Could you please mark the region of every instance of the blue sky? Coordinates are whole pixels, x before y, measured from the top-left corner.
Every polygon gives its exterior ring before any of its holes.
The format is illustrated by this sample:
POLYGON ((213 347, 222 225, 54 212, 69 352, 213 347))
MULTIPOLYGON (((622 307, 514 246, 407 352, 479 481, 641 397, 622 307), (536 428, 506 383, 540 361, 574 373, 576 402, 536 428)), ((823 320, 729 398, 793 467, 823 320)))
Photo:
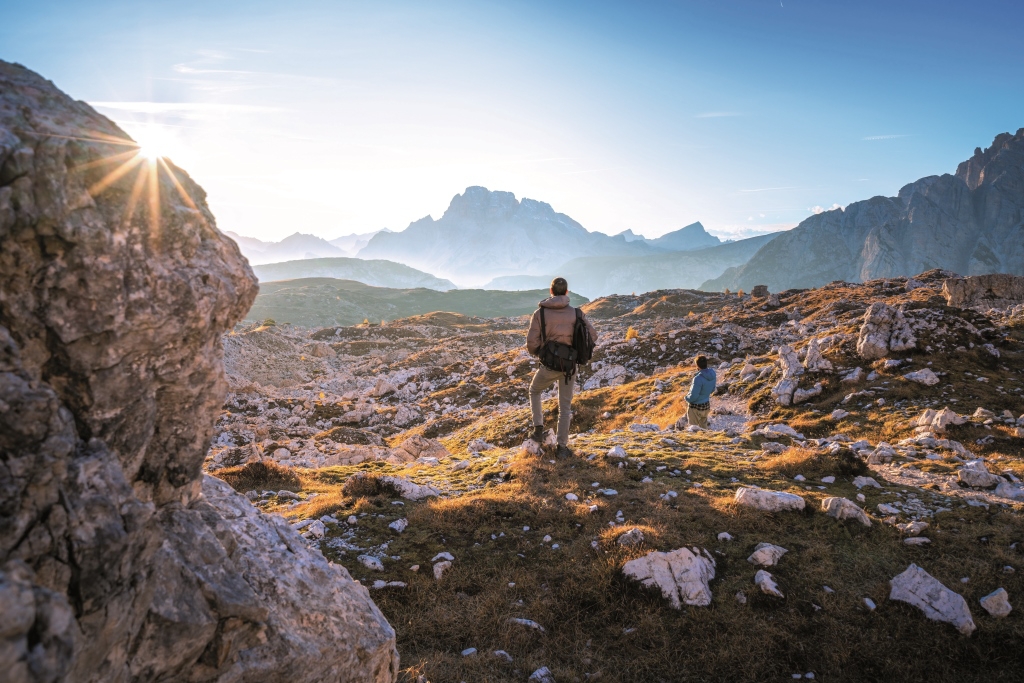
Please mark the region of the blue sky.
POLYGON ((221 228, 270 240, 298 231, 330 237, 386 227, 397 230, 428 213, 439 217, 453 195, 474 184, 547 201, 591 230, 613 233, 626 229, 653 237, 698 220, 721 236, 744 236, 793 226, 816 209, 895 192, 918 177, 948 172, 999 133, 1024 127, 1024 40, 1024 2, 757 0, 726 2, 222 2, 15 2, 0 0, 0 58, 23 63, 112 118, 143 144, 164 152, 205 187, 221 228))

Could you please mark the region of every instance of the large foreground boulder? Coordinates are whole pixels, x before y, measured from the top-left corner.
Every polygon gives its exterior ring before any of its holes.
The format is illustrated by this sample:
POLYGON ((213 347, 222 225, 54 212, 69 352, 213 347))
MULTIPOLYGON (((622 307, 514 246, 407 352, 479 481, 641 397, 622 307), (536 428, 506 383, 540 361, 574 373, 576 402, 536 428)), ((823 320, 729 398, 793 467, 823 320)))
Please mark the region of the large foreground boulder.
POLYGON ((255 278, 235 245, 217 230, 201 189, 168 161, 144 161, 133 142, 111 122, 25 68, 0 61, 0 672, 9 681, 394 681, 398 670, 394 633, 361 585, 306 544, 284 521, 264 516, 222 482, 201 476, 201 466, 225 389, 220 336, 247 312, 256 292, 255 278))

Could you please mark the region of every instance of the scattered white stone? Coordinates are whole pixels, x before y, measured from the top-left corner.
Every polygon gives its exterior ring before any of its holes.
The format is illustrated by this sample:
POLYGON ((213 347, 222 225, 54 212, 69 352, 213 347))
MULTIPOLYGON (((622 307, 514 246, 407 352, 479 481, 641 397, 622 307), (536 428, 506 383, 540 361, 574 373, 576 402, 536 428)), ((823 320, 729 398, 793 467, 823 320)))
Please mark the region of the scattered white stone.
POLYGON ((575 494, 570 492, 570 493, 565 494, 565 499, 569 501, 574 502, 579 500, 578 496, 575 494))
POLYGON ((913 536, 903 539, 903 544, 911 546, 918 546, 930 544, 931 540, 926 537, 913 536))
POLYGON ((722 532, 717 535, 718 540, 727 542, 732 541, 734 537, 727 532, 722 532))
POLYGON ((521 618, 509 618, 508 623, 525 626, 543 633, 545 632, 545 628, 533 620, 521 618))
POLYGON ((747 597, 743 591, 739 591, 735 594, 735 598, 739 604, 743 605, 747 603, 747 597))
POLYGON ((874 611, 877 607, 874 601, 868 597, 863 598, 863 602, 869 611, 874 611))
POLYGON ((431 561, 432 563, 436 562, 440 560, 454 561, 454 556, 447 552, 441 552, 433 557, 431 561))
POLYGON ((790 493, 752 488, 742 487, 737 490, 734 500, 736 504, 752 507, 763 511, 774 512, 789 510, 804 510, 805 502, 802 497, 790 493))
POLYGON ((883 503, 879 503, 876 507, 879 512, 884 515, 899 515, 901 511, 897 508, 891 505, 883 503))
POLYGON ((462 650, 461 655, 464 657, 475 655, 477 653, 477 649, 472 647, 462 650))
POLYGON ((392 522, 387 526, 398 533, 402 533, 408 525, 408 521, 405 517, 392 522))
POLYGON ((958 479, 961 484, 975 488, 991 488, 996 486, 1005 481, 1002 477, 989 473, 982 459, 977 459, 966 462, 958 472, 958 479))
POLYGON ((533 672, 530 676, 528 680, 529 683, 557 683, 552 673, 548 667, 541 667, 533 672))
POLYGON ((445 572, 452 566, 452 561, 447 561, 438 562, 433 565, 433 573, 436 580, 440 580, 445 572))
POLYGON ((910 536, 917 536, 929 526, 929 522, 919 521, 913 521, 911 522, 897 524, 896 527, 904 534, 910 536))
POLYGON ((510 654, 503 650, 497 650, 493 652, 494 656, 504 660, 507 663, 512 663, 513 659, 510 654))
POLYGON ((794 477, 794 481, 801 482, 806 481, 806 477, 802 474, 798 474, 794 477))
POLYGON ((864 494, 862 493, 857 493, 856 496, 857 500, 862 503, 866 502, 866 498, 864 494))
POLYGON ((835 482, 836 478, 835 476, 826 476, 821 479, 822 483, 828 484, 832 484, 835 482))
POLYGON ((888 598, 908 603, 921 609, 927 618, 934 620, 953 624, 964 635, 969 636, 976 628, 967 604, 962 596, 952 591, 917 565, 912 564, 903 572, 890 581, 891 590, 888 598))
POLYGON ((842 376, 841 381, 848 383, 853 383, 861 381, 864 376, 864 371, 861 367, 857 367, 842 376))
POLYGON ((754 582, 763 593, 781 598, 786 597, 779 589, 772 575, 765 570, 758 570, 754 578, 754 582))
POLYGON ((615 496, 618 494, 617 490, 609 488, 609 489, 598 490, 600 494, 607 496, 615 496))
POLYGON ((617 445, 610 448, 607 454, 607 457, 614 458, 626 458, 627 456, 626 452, 621 446, 617 445))
POLYGON ((453 471, 457 471, 462 470, 468 468, 471 464, 469 460, 463 460, 454 464, 451 468, 453 471))
POLYGON ((622 546, 629 547, 635 546, 644 542, 644 534, 640 529, 634 528, 620 535, 617 540, 617 543, 622 546))
POLYGON ((872 477, 856 476, 853 481, 853 485, 857 488, 860 489, 866 486, 869 486, 880 489, 883 487, 872 477))
POLYGON ((850 500, 840 497, 828 497, 822 500, 821 508, 828 515, 839 520, 852 519, 856 520, 866 526, 871 526, 871 521, 867 514, 858 506, 850 500))
POLYGON ((811 389, 804 389, 796 388, 792 396, 792 403, 797 404, 805 402, 813 397, 820 395, 822 393, 823 387, 821 382, 817 382, 811 389))
POLYGON ((923 369, 903 375, 903 378, 907 380, 928 386, 933 386, 939 383, 939 377, 929 368, 923 368, 923 369))
POLYGON ((850 415, 849 412, 842 409, 836 409, 830 414, 830 418, 835 421, 841 420, 850 415))
POLYGON ((358 521, 356 517, 354 515, 350 515, 347 519, 346 522, 348 525, 353 526, 357 525, 358 521))
POLYGON ((786 445, 776 442, 767 441, 762 443, 762 451, 775 454, 780 454, 787 449, 786 445))
POLYGON ((381 476, 380 481, 393 485, 399 492, 402 497, 408 500, 420 500, 427 497, 440 495, 441 491, 431 485, 420 485, 400 477, 390 476, 381 476))
POLYGON ((1008 600, 1008 592, 1001 587, 980 599, 980 604, 991 616, 999 618, 1006 617, 1013 610, 1008 600))
POLYGON ((380 559, 367 555, 361 555, 356 558, 364 567, 373 571, 384 572, 384 567, 380 559))
POLYGON ((757 545, 754 551, 747 559, 748 562, 760 566, 774 566, 779 560, 788 550, 779 546, 762 542, 757 545))
POLYGON ((713 598, 708 582, 715 577, 715 561, 705 549, 702 554, 696 547, 691 550, 684 547, 668 552, 652 552, 642 557, 627 562, 623 567, 624 575, 640 582, 646 586, 659 588, 663 596, 668 599, 674 608, 681 609, 682 604, 698 606, 708 606, 713 598))

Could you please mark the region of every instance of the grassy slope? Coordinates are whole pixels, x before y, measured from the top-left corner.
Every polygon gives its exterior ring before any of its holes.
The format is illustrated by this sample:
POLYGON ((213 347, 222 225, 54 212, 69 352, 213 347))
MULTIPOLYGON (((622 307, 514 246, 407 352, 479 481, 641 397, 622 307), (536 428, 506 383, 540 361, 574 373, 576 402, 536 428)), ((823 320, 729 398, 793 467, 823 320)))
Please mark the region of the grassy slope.
MULTIPOLYGON (((329 513, 358 516, 357 528, 330 525, 323 552, 369 586, 375 580, 407 581, 409 587, 375 590, 372 595, 398 633, 404 680, 459 681, 523 681, 536 667, 549 666, 559 681, 765 681, 811 671, 822 681, 968 681, 1015 680, 1024 624, 1018 604, 1024 594, 1024 521, 1021 504, 974 507, 933 487, 888 486, 862 491, 875 522, 870 528, 825 517, 818 507, 826 494, 856 498, 851 463, 794 447, 775 457, 760 454, 760 436, 733 441, 720 433, 610 433, 634 420, 670 424, 682 409, 678 396, 689 371, 673 367, 619 386, 580 393, 574 408, 577 433, 571 442, 579 457, 563 461, 528 456, 517 449, 529 417, 526 408, 426 424, 392 438, 395 444, 413 431, 439 437, 457 460, 470 459, 468 469, 400 467, 378 462, 299 473, 298 491, 322 494, 291 509, 270 505, 295 520, 329 513), (709 549, 718 561, 711 606, 673 611, 661 597, 623 579, 620 569, 628 559, 685 545, 709 549), (970 639, 948 626, 928 621, 915 607, 888 601, 888 580, 914 562, 966 598, 979 629, 970 639), (396 474, 441 487, 449 497, 394 506, 387 496, 347 496, 341 485, 357 471, 396 474), (896 529, 877 520, 876 504, 907 500, 910 495, 950 510, 932 518, 928 546, 906 547, 896 529), (798 493, 809 503, 806 512, 771 515, 738 508, 730 501, 743 483, 798 493), (760 595, 752 583, 756 569, 745 560, 758 542, 772 542, 790 550, 772 571, 786 598, 760 595), (1002 585, 1017 608, 1006 620, 990 618, 977 600, 1002 585), (438 582, 430 574, 430 558, 443 550, 456 556, 453 568, 438 582), (627 550, 613 543, 618 534, 634 526, 645 530, 644 546, 627 550), (612 444, 623 445, 631 459, 623 469, 603 456, 612 444), (384 573, 368 572, 355 558, 362 553, 383 557, 384 573), (465 448, 472 438, 482 438, 501 447, 473 457, 465 448), (546 628, 544 634, 507 622, 510 617, 532 618, 546 628), (386 525, 403 516, 410 522, 400 536, 386 525), (615 498, 596 495, 593 482, 620 492, 615 498), (498 648, 513 655, 511 665, 489 654, 498 648), (651 394, 656 378, 669 387, 658 397, 651 394), (669 489, 680 493, 671 503, 658 498, 669 489), (824 490, 817 489, 826 474, 838 479, 824 490), (874 613, 864 608, 864 596, 879 604, 874 613), (722 530, 735 536, 731 543, 716 540, 722 530), (479 649, 474 658, 459 655, 467 646, 479 649), (610 526, 621 509, 626 524, 610 526), (564 499, 569 491, 581 497, 576 504, 564 499)), ((757 422, 786 422, 812 438, 842 432, 855 438, 895 441, 912 433, 907 422, 925 406, 949 405, 968 415, 976 406, 1024 413, 1020 384, 1024 329, 1017 328, 997 342, 1003 354, 998 361, 978 347, 958 353, 955 340, 943 350, 924 333, 920 345, 936 344, 936 351, 900 354, 951 373, 935 388, 908 384, 895 372, 852 387, 826 377, 822 395, 804 405, 782 408, 763 400, 775 376, 734 387, 758 409, 757 422), (854 414, 837 424, 826 418, 847 392, 883 386, 884 406, 861 398, 844 406, 854 414)), ((1024 476, 1024 442, 1005 426, 973 423, 954 428, 949 434, 997 466, 1024 476)), ((851 286, 783 294, 783 303, 813 321, 846 300, 852 308, 883 296, 883 290, 851 286)), ((637 305, 636 325, 660 311, 694 310, 684 294, 652 296, 637 305)), ((957 465, 950 460, 896 459, 907 470, 952 472, 957 465)), ((670 339, 647 326, 636 351, 651 354, 670 339)), ((511 378, 484 376, 498 394, 502 383, 524 389, 524 366, 511 378)), ((890 293, 889 301, 939 306, 919 289, 910 295, 890 293)), ((725 311, 724 298, 714 298, 720 315, 742 322, 744 310, 725 311)), ((846 367, 856 362, 846 348, 828 357, 846 367)), ((436 395, 456 397, 472 389, 465 381, 436 395)), ((781 312, 761 315, 766 324, 778 326, 781 312)), ((546 402, 547 422, 553 425, 555 401, 546 402)), ((500 369, 507 357, 486 361, 500 369)))

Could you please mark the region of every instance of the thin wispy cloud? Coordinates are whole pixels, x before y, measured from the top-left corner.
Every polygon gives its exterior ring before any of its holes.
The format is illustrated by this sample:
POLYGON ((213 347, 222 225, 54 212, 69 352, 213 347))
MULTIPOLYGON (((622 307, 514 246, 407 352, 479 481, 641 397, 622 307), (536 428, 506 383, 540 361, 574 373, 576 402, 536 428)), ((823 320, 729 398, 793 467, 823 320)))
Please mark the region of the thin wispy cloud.
POLYGON ((704 113, 697 114, 693 117, 700 119, 706 118, 714 118, 735 117, 743 115, 737 112, 706 112, 704 113))
POLYGON ((176 103, 160 102, 90 102, 91 107, 148 114, 197 113, 219 113, 264 112, 283 111, 279 108, 262 106, 212 103, 190 103, 180 102, 176 103))
POLYGON ((867 141, 871 141, 888 140, 908 137, 910 135, 904 134, 891 134, 887 135, 882 135, 868 136, 861 139, 867 141))
POLYGON ((772 187, 766 188, 744 189, 740 189, 739 192, 744 193, 755 193, 759 192, 780 191, 786 190, 799 189, 797 186, 787 186, 785 187, 772 187))

